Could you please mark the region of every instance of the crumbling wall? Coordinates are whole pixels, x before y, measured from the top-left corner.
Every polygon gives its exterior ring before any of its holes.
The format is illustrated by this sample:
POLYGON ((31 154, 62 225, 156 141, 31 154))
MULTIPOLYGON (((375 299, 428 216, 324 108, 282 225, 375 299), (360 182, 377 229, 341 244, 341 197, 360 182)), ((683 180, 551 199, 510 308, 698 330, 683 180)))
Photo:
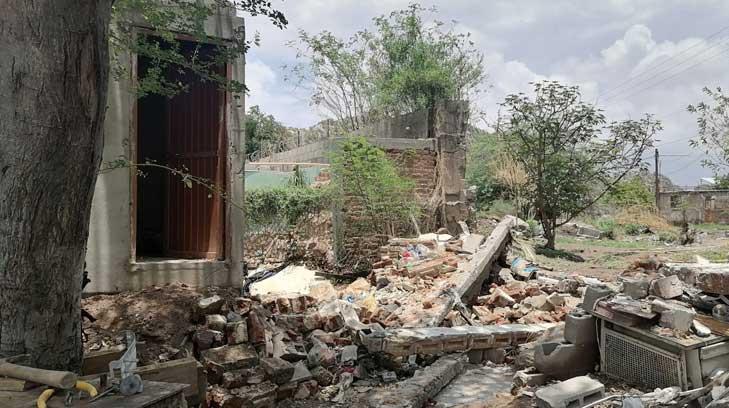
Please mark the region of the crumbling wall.
POLYGON ((672 191, 659 193, 658 209, 661 215, 669 221, 673 223, 681 223, 684 218, 684 213, 688 223, 714 223, 729 224, 729 190, 701 190, 699 191, 672 191))

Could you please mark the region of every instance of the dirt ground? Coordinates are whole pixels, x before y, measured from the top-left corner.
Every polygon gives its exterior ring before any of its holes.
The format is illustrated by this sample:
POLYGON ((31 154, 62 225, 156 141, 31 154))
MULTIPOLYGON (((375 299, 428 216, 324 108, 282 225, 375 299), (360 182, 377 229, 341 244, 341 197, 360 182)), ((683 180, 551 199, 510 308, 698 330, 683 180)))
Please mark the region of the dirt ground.
POLYGON ((635 261, 639 259, 654 255, 667 261, 676 262, 694 262, 696 254, 715 262, 726 262, 729 258, 729 241, 723 229, 707 227, 705 231, 699 232, 699 242, 685 246, 654 241, 651 235, 646 235, 635 237, 627 237, 617 240, 580 238, 563 235, 558 235, 557 244, 557 249, 581 256, 586 262, 574 262, 566 259, 538 255, 538 264, 554 268, 554 274, 570 274, 574 273, 607 281, 612 281, 635 261))
POLYGON ((166 361, 186 356, 186 349, 192 346, 186 344, 187 334, 194 330, 195 326, 189 322, 193 302, 202 295, 208 296, 216 294, 227 299, 238 296, 238 290, 232 289, 205 288, 204 292, 196 291, 183 284, 176 283, 168 285, 153 287, 135 292, 124 292, 113 295, 96 295, 83 299, 82 307, 98 320, 93 323, 84 320, 84 333, 87 339, 84 344, 85 352, 103 349, 123 343, 123 330, 133 330, 137 335, 139 341, 144 343, 138 349, 141 363, 146 364, 154 362, 166 361))

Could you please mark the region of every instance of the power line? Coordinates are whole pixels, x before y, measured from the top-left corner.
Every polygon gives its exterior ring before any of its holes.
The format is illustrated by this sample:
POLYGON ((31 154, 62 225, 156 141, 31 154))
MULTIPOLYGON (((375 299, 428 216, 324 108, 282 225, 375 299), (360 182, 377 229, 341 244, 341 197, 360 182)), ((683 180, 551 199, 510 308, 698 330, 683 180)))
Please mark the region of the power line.
MULTIPOLYGON (((600 93, 597 97, 605 96, 616 91, 616 90, 629 84, 637 79, 646 75, 650 74, 652 70, 656 69, 672 60, 674 60, 691 50, 703 44, 701 41, 695 44, 670 57, 666 60, 655 61, 657 62, 646 68, 640 73, 630 77, 612 88, 600 93)), ((705 39, 708 41, 716 37, 720 34, 729 29, 729 26, 726 26, 710 35, 705 39)), ((720 40, 720 41, 683 61, 685 62, 694 57, 697 56, 724 40, 720 40)), ((652 76, 658 75, 656 73, 652 76)))
POLYGON ((729 52, 729 48, 725 48, 708 58, 700 60, 689 66, 676 72, 673 74, 647 86, 634 91, 623 94, 619 93, 605 99, 605 101, 614 100, 619 97, 621 99, 625 99, 629 97, 643 92, 676 77, 681 74, 699 65, 714 59, 728 52, 729 52))

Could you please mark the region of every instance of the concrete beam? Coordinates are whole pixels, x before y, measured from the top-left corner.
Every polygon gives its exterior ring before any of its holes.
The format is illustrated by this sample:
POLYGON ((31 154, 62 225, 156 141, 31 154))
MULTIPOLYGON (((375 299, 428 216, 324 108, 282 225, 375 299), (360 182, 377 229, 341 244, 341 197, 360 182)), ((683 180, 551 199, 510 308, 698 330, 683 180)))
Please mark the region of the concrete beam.
POLYGON ((491 271, 491 267, 500 257, 511 238, 510 231, 518 224, 518 218, 511 216, 506 216, 499 223, 472 258, 468 266, 463 271, 455 272, 456 290, 464 303, 470 303, 480 294, 481 288, 484 282, 489 276, 491 271))
POLYGON ((383 352, 393 356, 408 356, 414 354, 435 354, 453 352, 464 352, 469 350, 488 349, 517 345, 531 341, 548 329, 554 324, 535 324, 531 325, 517 324, 507 324, 505 325, 480 326, 440 327, 409 329, 392 329, 366 335, 361 333, 360 338, 364 346, 372 353, 383 352))
POLYGON ((450 355, 442 357, 430 366, 416 372, 413 377, 399 383, 395 387, 382 392, 373 393, 368 402, 370 407, 385 408, 421 408, 426 402, 434 397, 457 376, 464 372, 465 357, 461 355, 450 355))

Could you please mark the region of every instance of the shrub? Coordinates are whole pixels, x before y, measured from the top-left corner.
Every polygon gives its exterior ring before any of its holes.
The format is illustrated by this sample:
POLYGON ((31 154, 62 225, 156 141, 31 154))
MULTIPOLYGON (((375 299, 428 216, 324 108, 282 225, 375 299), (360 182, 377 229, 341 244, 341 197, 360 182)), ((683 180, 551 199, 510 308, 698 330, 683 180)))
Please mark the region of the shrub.
POLYGON ((330 190, 323 188, 300 187, 290 186, 288 187, 279 187, 268 189, 257 189, 246 192, 245 203, 247 222, 249 226, 280 224, 287 226, 292 226, 299 222, 305 216, 318 213, 331 207, 332 200, 330 190))
POLYGON ((396 226, 408 223, 410 214, 416 217, 421 212, 415 194, 415 185, 413 181, 400 175, 392 162, 383 150, 371 144, 364 137, 354 137, 345 140, 331 158, 332 181, 341 205, 350 209, 361 209, 363 217, 358 220, 356 227, 364 231, 383 233, 394 233, 396 226))
POLYGON ((659 241, 664 242, 670 243, 677 242, 679 238, 677 233, 673 231, 661 231, 658 233, 658 237, 659 241))
POLYGON ((632 223, 628 223, 623 226, 624 231, 628 235, 638 235, 642 234, 645 230, 646 228, 644 225, 632 223))
POLYGON ((640 177, 636 176, 627 180, 618 183, 607 193, 607 201, 611 204, 621 207, 629 207, 636 206, 649 208, 654 205, 654 196, 640 177))
POLYGON ((601 218, 596 221, 594 225, 606 238, 611 239, 616 239, 616 230, 618 226, 615 220, 606 218, 601 218))

